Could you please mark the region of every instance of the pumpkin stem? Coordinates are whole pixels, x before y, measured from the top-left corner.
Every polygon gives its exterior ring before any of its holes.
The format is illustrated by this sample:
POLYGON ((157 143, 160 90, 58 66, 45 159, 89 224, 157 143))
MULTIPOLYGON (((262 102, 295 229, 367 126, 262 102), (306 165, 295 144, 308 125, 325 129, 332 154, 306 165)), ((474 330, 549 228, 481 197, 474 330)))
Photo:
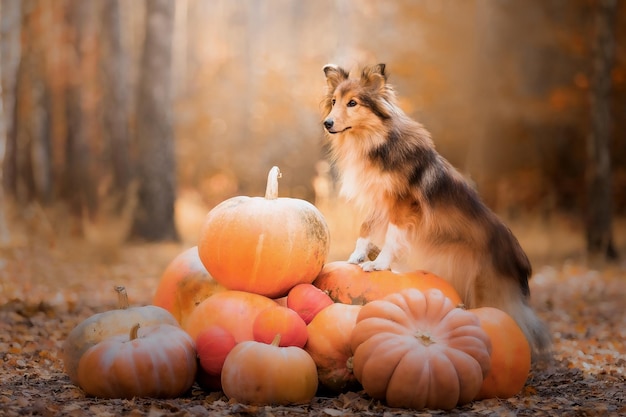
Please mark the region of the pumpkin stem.
POLYGON ((132 341, 138 338, 138 330, 140 327, 140 323, 137 323, 131 328, 129 336, 130 341, 132 341))
POLYGON ((348 358, 346 362, 346 366, 347 370, 351 373, 353 373, 354 368, 353 363, 353 356, 352 356, 348 358))
POLYGON ((271 343, 272 346, 274 346, 278 347, 280 343, 281 338, 281 334, 279 333, 277 333, 274 338, 272 342, 271 343))
POLYGON ((282 177, 280 170, 277 166, 271 167, 268 177, 266 189, 265 198, 270 200, 278 198, 278 179, 282 177))
POLYGON ((115 286, 114 288, 115 290, 118 294, 118 309, 127 309, 129 306, 128 295, 124 286, 115 286))
POLYGON ((436 343, 434 339, 432 337, 428 332, 418 331, 414 334, 414 337, 420 341, 424 346, 428 346, 432 344, 436 343))

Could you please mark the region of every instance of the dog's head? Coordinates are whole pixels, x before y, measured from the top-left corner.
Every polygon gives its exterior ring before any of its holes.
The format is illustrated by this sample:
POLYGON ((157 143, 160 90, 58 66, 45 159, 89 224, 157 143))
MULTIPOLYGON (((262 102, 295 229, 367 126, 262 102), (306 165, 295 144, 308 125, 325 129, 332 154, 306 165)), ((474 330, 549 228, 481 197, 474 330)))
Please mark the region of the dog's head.
POLYGON ((387 82, 387 75, 385 71, 385 64, 381 63, 370 67, 362 68, 359 78, 351 78, 348 72, 342 68, 331 64, 324 66, 323 70, 326 76, 328 90, 323 102, 324 114, 323 124, 327 132, 332 135, 352 130, 354 134, 358 130, 379 128, 381 123, 390 118, 394 109, 395 96, 392 88, 387 82))

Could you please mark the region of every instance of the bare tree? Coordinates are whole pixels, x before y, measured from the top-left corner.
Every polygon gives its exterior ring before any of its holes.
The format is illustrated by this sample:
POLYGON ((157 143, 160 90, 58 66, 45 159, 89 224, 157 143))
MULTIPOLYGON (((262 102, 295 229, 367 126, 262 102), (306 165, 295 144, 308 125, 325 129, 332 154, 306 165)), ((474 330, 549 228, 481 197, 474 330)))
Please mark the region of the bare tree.
POLYGON ((134 227, 135 235, 150 240, 178 239, 174 223, 175 181, 175 166, 171 98, 171 57, 175 2, 168 0, 148 0, 147 5, 145 38, 141 62, 137 111, 136 141, 138 154, 138 162, 139 198, 134 227))
POLYGON ((612 205, 610 143, 612 122, 610 105, 611 75, 615 52, 615 27, 617 7, 617 0, 600 0, 598 4, 599 8, 596 14, 595 23, 596 29, 590 94, 591 110, 591 130, 587 142, 587 170, 586 174, 587 198, 586 235, 588 253, 593 256, 601 255, 609 259, 617 259, 617 253, 614 245, 612 231, 612 205))

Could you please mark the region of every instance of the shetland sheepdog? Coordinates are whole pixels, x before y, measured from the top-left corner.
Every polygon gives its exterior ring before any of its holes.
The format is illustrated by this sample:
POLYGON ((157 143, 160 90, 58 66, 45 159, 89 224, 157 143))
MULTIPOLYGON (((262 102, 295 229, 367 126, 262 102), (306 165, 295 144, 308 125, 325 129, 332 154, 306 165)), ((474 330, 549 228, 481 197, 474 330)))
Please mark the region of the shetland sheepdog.
POLYGON ((486 306, 496 307, 510 314, 520 326, 532 346, 534 356, 548 354, 550 337, 546 327, 529 306, 531 266, 525 253, 512 233, 482 201, 476 191, 453 166, 436 151, 428 131, 419 123, 408 117, 398 106, 394 89, 388 82, 384 63, 361 69, 360 75, 353 77, 341 67, 329 64, 324 67, 328 90, 323 102, 323 124, 330 143, 330 152, 341 179, 341 194, 368 213, 361 227, 354 251, 348 261, 359 265, 366 271, 393 269, 397 271, 420 269, 429 271, 446 279, 457 289, 468 309, 486 306), (376 258, 369 260, 369 254, 377 252, 376 258))

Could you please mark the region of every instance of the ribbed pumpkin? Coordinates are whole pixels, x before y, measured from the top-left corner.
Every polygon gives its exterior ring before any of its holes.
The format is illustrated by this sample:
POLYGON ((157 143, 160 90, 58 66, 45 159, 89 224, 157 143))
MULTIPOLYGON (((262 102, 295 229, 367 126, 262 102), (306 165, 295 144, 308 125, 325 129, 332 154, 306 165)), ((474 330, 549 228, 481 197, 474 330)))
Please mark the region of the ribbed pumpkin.
POLYGON ((73 383, 78 383, 78 367, 79 361, 83 355, 89 348, 114 335, 127 335, 135 323, 145 326, 160 324, 169 324, 178 326, 177 320, 166 310, 160 307, 151 305, 136 307, 129 307, 128 298, 125 288, 120 286, 114 288, 118 293, 118 309, 95 314, 82 321, 69 333, 63 345, 62 356, 65 371, 73 383))
POLYGON ((374 300, 383 298, 388 295, 409 288, 415 288, 423 291, 432 288, 437 288, 450 298, 455 305, 461 304, 462 300, 452 285, 444 279, 427 271, 417 271, 401 273, 388 270, 366 272, 358 265, 343 261, 335 261, 326 264, 312 285, 314 285, 327 293, 334 301, 349 304, 362 305, 374 300))
POLYGON ((329 230, 324 218, 317 208, 305 200, 278 197, 278 180, 280 173, 278 167, 273 167, 269 174, 265 197, 236 196, 221 203, 208 212, 203 226, 198 247, 200 258, 213 278, 229 289, 252 292, 274 298, 286 295, 291 288, 300 283, 311 283, 319 273, 325 261, 329 247, 329 230))
POLYGON ((386 401, 390 407, 444 409, 450 409, 473 400, 480 389, 483 379, 490 367, 490 339, 480 325, 478 316, 458 307, 438 289, 422 291, 414 289, 406 289, 388 296, 381 300, 372 301, 361 308, 351 338, 354 374, 370 397, 386 401))
POLYGON ((136 323, 128 335, 113 336, 93 346, 84 353, 79 362, 78 369, 78 384, 89 395, 102 398, 125 398, 142 397, 171 398, 179 396, 188 390, 194 382, 197 368, 196 355, 194 343, 190 336, 177 325, 164 324, 142 327, 136 323))
POLYGON ((531 350, 530 345, 523 332, 512 317, 503 311, 492 307, 483 307, 469 310, 478 316, 481 326, 490 337, 492 347, 491 360, 491 369, 485 378, 476 399, 497 398, 509 398, 520 392, 524 386, 531 368, 531 350))

